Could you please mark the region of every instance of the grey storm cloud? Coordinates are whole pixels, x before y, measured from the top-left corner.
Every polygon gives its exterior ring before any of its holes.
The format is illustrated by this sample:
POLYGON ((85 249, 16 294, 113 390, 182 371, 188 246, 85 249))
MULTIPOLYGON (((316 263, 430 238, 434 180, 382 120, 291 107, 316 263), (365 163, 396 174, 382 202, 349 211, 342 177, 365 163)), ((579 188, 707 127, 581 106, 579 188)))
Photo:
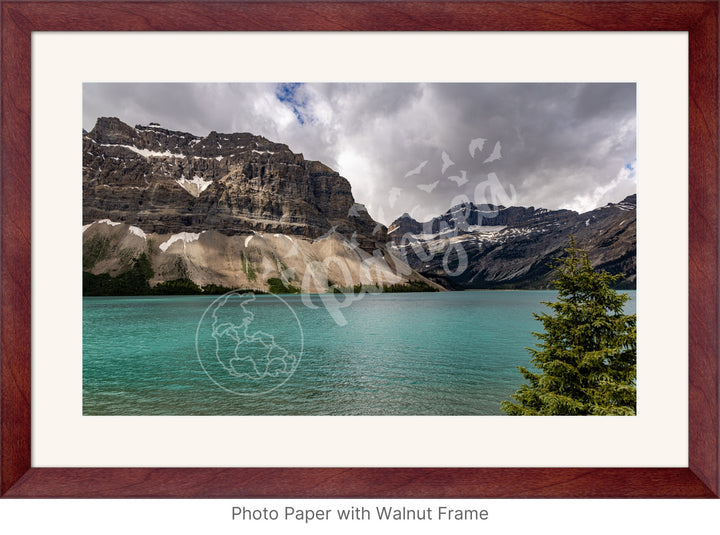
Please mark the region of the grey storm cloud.
POLYGON ((83 87, 83 128, 90 130, 99 116, 114 116, 131 125, 157 122, 167 128, 205 136, 210 132, 250 132, 289 146, 291 150, 330 166, 350 181, 356 201, 365 204, 373 217, 387 225, 406 211, 421 222, 446 211, 449 207, 465 200, 550 208, 569 208, 583 213, 636 192, 636 87, 631 83, 550 84, 396 83, 342 84, 96 83, 83 87))

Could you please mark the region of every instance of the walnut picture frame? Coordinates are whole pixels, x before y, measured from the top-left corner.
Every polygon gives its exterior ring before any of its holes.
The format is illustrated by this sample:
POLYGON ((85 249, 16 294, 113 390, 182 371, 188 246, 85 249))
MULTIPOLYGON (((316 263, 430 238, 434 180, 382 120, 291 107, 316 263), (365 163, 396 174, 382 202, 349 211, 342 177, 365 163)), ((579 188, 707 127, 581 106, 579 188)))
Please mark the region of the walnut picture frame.
POLYGON ((0 493, 3 497, 254 498, 461 498, 490 497, 563 498, 718 497, 720 490, 718 327, 718 85, 718 2, 614 2, 223 2, 2 2, 1 242, 2 294, 0 309, 0 493), (689 404, 688 467, 679 468, 515 468, 414 468, 380 467, 184 468, 32 467, 31 451, 31 33, 68 31, 193 31, 414 31, 495 32, 499 31, 608 32, 687 32, 689 43, 689 370, 689 404))

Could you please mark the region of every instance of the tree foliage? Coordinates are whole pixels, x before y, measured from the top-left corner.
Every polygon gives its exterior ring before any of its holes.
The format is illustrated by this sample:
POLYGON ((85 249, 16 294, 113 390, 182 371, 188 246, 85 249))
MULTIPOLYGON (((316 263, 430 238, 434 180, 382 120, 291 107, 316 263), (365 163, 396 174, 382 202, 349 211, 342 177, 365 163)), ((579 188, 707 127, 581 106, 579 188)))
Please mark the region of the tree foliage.
POLYGON ((578 249, 572 237, 564 257, 557 259, 553 267, 558 271, 554 283, 558 293, 557 302, 543 302, 552 311, 533 315, 543 324, 544 332, 532 333, 538 340, 535 349, 528 349, 532 355, 531 362, 537 368, 537 372, 518 367, 527 382, 511 397, 518 403, 502 402, 502 409, 509 415, 634 415, 636 408, 636 315, 625 315, 622 308, 629 297, 612 289, 611 285, 621 276, 593 270, 586 253, 578 249))
POLYGON ((278 278, 269 278, 267 281, 269 289, 269 293, 276 294, 295 294, 300 293, 300 290, 288 283, 287 284, 278 278))
MULTIPOLYGON (((106 296, 191 295, 203 294, 212 295, 222 295, 233 290, 232 288, 211 284, 201 287, 187 277, 160 282, 153 287, 150 286, 149 281, 154 275, 150 259, 144 252, 132 261, 132 266, 128 270, 114 277, 106 273, 95 275, 88 271, 83 271, 83 296, 106 296)), ((260 294, 265 293, 255 290, 247 290, 260 294)))
POLYGON ((83 295, 88 296, 109 296, 147 295, 151 291, 148 281, 154 274, 150 261, 146 254, 142 253, 138 258, 134 259, 132 267, 127 271, 113 278, 108 274, 95 275, 87 271, 83 271, 83 295))
POLYGON ((405 283, 401 283, 381 286, 372 284, 358 284, 351 287, 340 287, 328 280, 328 286, 332 288, 334 294, 345 294, 352 293, 356 294, 365 293, 402 293, 425 292, 438 292, 438 289, 423 281, 410 280, 405 283))
POLYGON ((194 295, 203 293, 203 289, 200 287, 189 278, 180 278, 159 283, 151 289, 153 295, 194 295))

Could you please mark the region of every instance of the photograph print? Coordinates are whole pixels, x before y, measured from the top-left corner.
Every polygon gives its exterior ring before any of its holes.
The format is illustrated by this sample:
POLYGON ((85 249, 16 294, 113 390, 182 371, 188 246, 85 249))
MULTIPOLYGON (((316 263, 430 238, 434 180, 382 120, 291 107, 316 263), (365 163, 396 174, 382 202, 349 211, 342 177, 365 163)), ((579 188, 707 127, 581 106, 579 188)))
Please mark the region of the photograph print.
POLYGON ((334 415, 338 416, 463 415, 636 415, 636 85, 632 83, 281 83, 84 83, 82 129, 83 415, 334 415))

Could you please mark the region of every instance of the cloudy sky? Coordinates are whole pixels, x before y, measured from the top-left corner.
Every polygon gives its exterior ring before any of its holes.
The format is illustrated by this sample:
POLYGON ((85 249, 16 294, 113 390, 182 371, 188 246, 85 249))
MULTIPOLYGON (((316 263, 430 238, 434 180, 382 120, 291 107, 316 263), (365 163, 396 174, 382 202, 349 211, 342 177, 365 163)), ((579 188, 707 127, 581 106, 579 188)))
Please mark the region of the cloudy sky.
POLYGON ((130 125, 158 122, 164 127, 203 136, 214 130, 221 133, 250 132, 289 146, 292 151, 328 165, 350 181, 356 201, 365 204, 374 218, 388 225, 405 211, 422 222, 463 201, 541 207, 550 209, 567 208, 582 212, 619 200, 636 191, 636 108, 634 84, 430 84, 336 84, 218 84, 99 83, 83 85, 83 128, 90 130, 99 116, 116 116, 130 125))

